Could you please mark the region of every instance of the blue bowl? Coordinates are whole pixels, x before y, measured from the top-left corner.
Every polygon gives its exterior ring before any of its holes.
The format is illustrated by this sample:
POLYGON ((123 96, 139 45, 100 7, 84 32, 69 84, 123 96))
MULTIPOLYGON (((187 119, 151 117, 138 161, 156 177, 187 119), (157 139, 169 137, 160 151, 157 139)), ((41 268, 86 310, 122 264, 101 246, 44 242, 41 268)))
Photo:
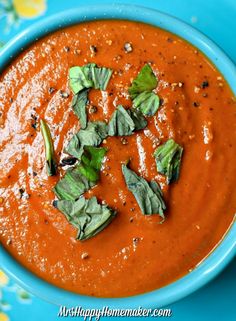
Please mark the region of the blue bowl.
MULTIPOLYGON (((236 222, 234 222, 222 241, 207 258, 200 263, 193 271, 175 282, 160 289, 140 295, 122 298, 98 298, 80 295, 63 290, 44 281, 30 272, 22 266, 12 257, 7 252, 1 245, 0 250, 0 263, 2 268, 17 282, 23 287, 34 294, 48 301, 57 305, 76 306, 80 305, 84 308, 96 308, 101 309, 105 306, 112 308, 135 308, 140 307, 151 308, 165 306, 178 300, 192 293, 215 277, 229 262, 236 255, 236 222)), ((235 95, 236 93, 236 70, 235 66, 221 49, 218 48, 214 43, 199 32, 188 25, 170 16, 157 11, 148 9, 143 7, 123 5, 101 5, 81 7, 58 14, 54 15, 35 24, 21 33, 8 43, 0 53, 0 72, 22 51, 33 42, 49 33, 70 25, 86 21, 106 19, 118 19, 138 21, 150 24, 167 30, 183 38, 201 50, 215 65, 224 76, 235 95)))

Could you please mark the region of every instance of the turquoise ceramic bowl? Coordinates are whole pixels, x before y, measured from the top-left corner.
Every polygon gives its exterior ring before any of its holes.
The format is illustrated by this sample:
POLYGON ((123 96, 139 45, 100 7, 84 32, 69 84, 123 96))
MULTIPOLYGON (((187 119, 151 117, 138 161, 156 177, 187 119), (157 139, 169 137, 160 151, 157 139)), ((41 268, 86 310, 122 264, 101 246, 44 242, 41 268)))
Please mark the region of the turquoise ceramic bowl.
MULTIPOLYGON (((23 287, 34 294, 39 296, 50 302, 58 305, 75 306, 81 305, 84 308, 101 308, 106 305, 112 308, 133 308, 142 307, 151 308, 165 306, 178 300, 186 296, 195 291, 215 277, 229 262, 236 253, 236 223, 235 221, 222 241, 209 256, 190 273, 173 283, 160 289, 140 295, 122 298, 111 298, 107 299, 90 297, 76 294, 63 290, 44 281, 28 271, 9 255, 1 245, 0 251, 0 265, 11 277, 23 287)), ((85 21, 108 19, 122 19, 138 21, 150 24, 167 30, 185 39, 201 50, 216 66, 224 76, 236 95, 236 69, 234 65, 221 49, 199 32, 188 25, 172 17, 157 11, 135 6, 119 5, 95 5, 97 6, 82 7, 76 8, 53 16, 33 25, 10 41, 0 53, 0 72, 23 50, 30 44, 49 33, 64 27, 85 21)))

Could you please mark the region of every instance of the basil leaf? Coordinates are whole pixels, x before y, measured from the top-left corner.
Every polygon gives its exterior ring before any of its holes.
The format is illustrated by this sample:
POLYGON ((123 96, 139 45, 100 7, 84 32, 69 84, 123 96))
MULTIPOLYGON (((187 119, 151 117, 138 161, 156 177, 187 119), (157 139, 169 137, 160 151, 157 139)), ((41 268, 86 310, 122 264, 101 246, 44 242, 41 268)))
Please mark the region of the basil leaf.
POLYGON ((47 171, 48 176, 52 176, 56 175, 57 169, 57 167, 55 155, 53 143, 51 135, 50 130, 47 124, 44 120, 40 120, 40 126, 41 132, 43 136, 45 148, 46 163, 47 171))
POLYGON ((93 182, 97 182, 99 178, 99 172, 101 168, 104 157, 107 151, 107 148, 89 146, 85 146, 84 149, 83 153, 81 157, 81 161, 79 165, 78 164, 78 168, 81 174, 85 176, 88 180, 93 182))
POLYGON ((130 170, 127 166, 123 164, 122 166, 122 170, 125 181, 128 188, 133 194, 143 214, 146 215, 159 214, 162 218, 162 222, 165 220, 164 211, 166 208, 161 190, 158 184, 154 180, 149 183, 143 178, 137 175, 134 171, 130 170))
POLYGON ((98 68, 99 67, 94 67, 93 69, 92 67, 92 72, 93 88, 96 89, 104 90, 108 87, 107 86, 112 74, 112 70, 104 67, 98 68))
POLYGON ((105 90, 112 74, 112 70, 108 68, 102 67, 97 67, 96 64, 90 63, 92 64, 88 64, 81 67, 79 66, 71 67, 69 71, 69 83, 70 87, 74 93, 75 94, 86 88, 91 88, 105 90))
POLYGON ((144 115, 149 116, 153 116, 156 112, 158 109, 160 105, 160 100, 158 96, 155 93, 146 91, 141 93, 133 100, 133 106, 141 111, 144 115))
POLYGON ((65 149, 65 153, 66 153, 70 155, 76 157, 74 158, 80 159, 83 152, 83 145, 81 143, 77 132, 71 139, 65 149))
POLYGON ((146 127, 147 123, 146 119, 139 113, 131 109, 126 110, 122 105, 118 105, 117 109, 116 109, 111 118, 108 125, 108 135, 111 136, 126 136, 130 135, 136 130, 142 129, 146 127))
POLYGON ((108 130, 107 125, 105 122, 99 121, 95 121, 97 122, 89 122, 87 128, 79 131, 77 134, 79 138, 82 145, 93 146, 97 146, 106 138, 108 134, 108 130))
POLYGON ((80 92, 82 90, 86 88, 91 88, 93 85, 93 83, 91 79, 89 79, 87 69, 89 69, 89 68, 85 69, 84 67, 74 66, 75 67, 71 67, 69 71, 69 84, 74 94, 76 94, 80 92))
POLYGON ((90 199, 86 199, 83 197, 76 201, 64 200, 54 201, 54 206, 62 212, 66 217, 69 222, 78 229, 77 239, 81 240, 86 240, 94 236, 104 229, 113 219, 117 213, 106 205, 101 205, 97 202, 97 198, 93 197, 90 199))
POLYGON ((71 106, 74 112, 78 117, 80 121, 80 125, 82 129, 86 128, 87 124, 87 119, 86 106, 88 102, 88 89, 84 89, 75 95, 74 96, 72 100, 72 104, 71 106))
POLYGON ((179 176, 181 159, 183 151, 183 148, 179 145, 172 139, 169 139, 168 141, 157 148, 154 153, 154 156, 156 160, 157 170, 162 174, 166 175, 167 184, 178 180, 179 176))
POLYGON ((134 99, 141 93, 145 91, 151 92, 151 91, 157 87, 158 82, 156 77, 152 69, 149 64, 146 64, 141 70, 137 76, 133 81, 131 86, 129 89, 129 93, 132 99, 134 99))
POLYGON ((67 170, 65 175, 56 185, 53 189, 54 192, 59 199, 68 200, 75 200, 79 198, 83 193, 87 191, 97 183, 86 179, 88 178, 83 175, 82 175, 77 165, 76 167, 70 168, 67 170))
POLYGON ((122 105, 118 105, 117 109, 116 109, 111 118, 108 125, 108 135, 111 136, 120 136, 131 135, 135 129, 135 125, 132 119, 127 111, 122 105))
POLYGON ((87 128, 85 129, 81 129, 78 133, 73 136, 65 150, 65 152, 79 159, 80 159, 83 152, 84 145, 89 146, 97 146, 101 144, 103 140, 107 137, 108 133, 108 128, 106 122, 97 121, 95 122, 88 122, 87 128))
POLYGON ((135 128, 136 132, 138 130, 144 129, 147 125, 147 121, 140 111, 138 109, 130 108, 132 109, 128 109, 127 111, 132 119, 134 123, 135 128))

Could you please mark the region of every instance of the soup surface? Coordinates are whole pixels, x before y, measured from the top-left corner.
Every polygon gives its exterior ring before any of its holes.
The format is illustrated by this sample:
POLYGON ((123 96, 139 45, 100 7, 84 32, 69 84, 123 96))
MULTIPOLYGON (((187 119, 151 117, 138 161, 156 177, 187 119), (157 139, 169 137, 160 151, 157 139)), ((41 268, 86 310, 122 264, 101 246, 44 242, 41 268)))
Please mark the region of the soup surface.
POLYGON ((118 297, 138 294, 159 288, 185 275, 204 259, 221 240, 232 222, 236 211, 235 167, 236 117, 235 99, 223 77, 201 52, 176 36, 160 29, 140 23, 123 21, 99 21, 72 26, 54 33, 38 41, 20 55, 2 74, 0 80, 0 242, 16 259, 30 270, 47 281, 65 289, 84 294, 101 297, 118 297), (56 196, 51 190, 66 171, 59 166, 59 175, 47 177, 43 137, 39 128, 39 119, 45 119, 50 127, 58 163, 65 155, 63 151, 69 140, 80 128, 79 121, 70 106, 73 95, 68 85, 68 72, 70 67, 83 65, 90 62, 113 69, 113 74, 106 90, 90 90, 88 111, 93 108, 94 113, 88 113, 90 121, 99 120, 108 121, 118 104, 130 107, 132 102, 128 94, 128 87, 144 65, 148 62, 159 80, 156 91, 161 99, 161 105, 156 115, 147 118, 148 127, 125 138, 125 145, 123 137, 108 137, 103 143, 108 149, 98 184, 87 193, 85 197, 97 196, 99 201, 104 201, 117 211, 116 219, 99 234, 83 242, 76 240, 76 230, 52 204, 56 196), (131 158, 131 167, 135 172, 149 181, 153 178, 161 185, 167 207, 165 223, 161 224, 159 215, 144 216, 132 193, 127 189, 120 165, 131 158), (158 173, 153 155, 157 146, 169 138, 173 139, 184 148, 178 182, 167 185, 164 176, 158 173))

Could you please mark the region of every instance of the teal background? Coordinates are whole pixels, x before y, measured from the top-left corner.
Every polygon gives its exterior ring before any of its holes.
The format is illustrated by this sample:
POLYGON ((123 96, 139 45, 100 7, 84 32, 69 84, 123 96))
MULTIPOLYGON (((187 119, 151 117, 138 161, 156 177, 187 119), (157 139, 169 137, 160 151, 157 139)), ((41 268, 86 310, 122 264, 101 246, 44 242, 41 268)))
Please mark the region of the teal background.
MULTIPOLYGON (((152 8, 168 13, 192 25, 217 43, 230 57, 236 63, 236 46, 235 42, 236 22, 236 0, 230 0, 156 0, 150 1, 146 0, 131 0, 129 1, 116 1, 116 3, 123 3, 143 5, 152 8)), ((178 321, 216 321, 220 320, 227 321, 236 321, 236 258, 234 261, 213 281, 202 289, 188 297, 168 307, 172 309, 173 315, 169 320, 178 321)), ((22 300, 18 294, 19 290, 11 281, 9 285, 0 292, 0 301, 7 304, 0 307, 9 317, 10 320, 17 321, 35 321, 74 320, 78 318, 56 318, 58 308, 35 297, 31 296, 22 300)), ((19 25, 12 25, 8 32, 4 31, 6 23, 6 19, 0 14, 0 42, 6 42, 19 32, 41 18, 60 11, 81 5, 85 5, 85 2, 80 0, 47 0, 47 9, 44 16, 34 19, 20 19, 19 25)), ((86 1, 86 4, 95 4, 101 2, 94 0, 92 1, 86 1)), ((111 3, 105 0, 101 3, 111 3)), ((149 318, 153 320, 156 318, 149 318)))

